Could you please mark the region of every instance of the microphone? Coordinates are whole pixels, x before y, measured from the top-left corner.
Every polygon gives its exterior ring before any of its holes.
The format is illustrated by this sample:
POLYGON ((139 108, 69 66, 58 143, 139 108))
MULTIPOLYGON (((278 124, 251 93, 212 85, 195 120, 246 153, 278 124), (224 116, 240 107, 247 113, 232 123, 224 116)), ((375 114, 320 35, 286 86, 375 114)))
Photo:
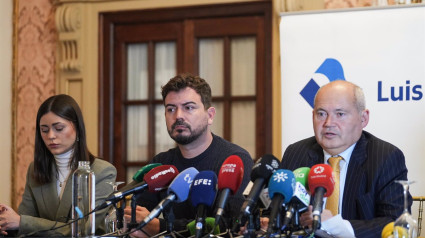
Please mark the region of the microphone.
POLYGON ((320 228, 321 224, 321 215, 323 207, 323 197, 328 197, 333 193, 334 187, 335 182, 332 173, 333 171, 330 165, 324 164, 315 164, 311 169, 309 173, 308 178, 309 189, 313 197, 314 195, 313 206, 313 232, 320 228))
POLYGON ((144 181, 136 184, 132 187, 128 189, 123 191, 119 191, 115 192, 107 198, 104 203, 100 204, 98 207, 93 210, 93 212, 100 210, 107 207, 112 204, 117 202, 124 198, 125 196, 139 192, 140 192, 148 188, 150 192, 156 192, 162 190, 177 176, 178 172, 177 168, 172 165, 164 165, 153 168, 144 176, 144 181))
POLYGON ((159 166, 163 164, 160 163, 153 163, 146 165, 139 169, 132 177, 133 181, 124 186, 116 192, 120 192, 128 190, 132 188, 137 184, 144 181, 143 180, 143 179, 146 173, 147 173, 154 168, 159 166))
POLYGON ((206 208, 211 207, 213 204, 216 196, 217 190, 217 178, 216 174, 212 171, 202 171, 196 175, 192 184, 190 194, 191 202, 194 207, 196 207, 197 211, 195 222, 195 237, 200 238, 204 229, 206 213, 206 208))
MULTIPOLYGON (((296 181, 295 189, 287 210, 286 211, 285 216, 283 222, 283 227, 286 227, 292 219, 293 215, 306 210, 310 202, 310 196, 306 188, 308 185, 308 176, 310 168, 306 167, 302 167, 293 171, 296 181)), ((295 220, 297 220, 298 214, 295 220)))
POLYGON ((217 209, 215 217, 215 225, 217 226, 223 213, 226 202, 230 193, 233 195, 237 192, 242 182, 244 174, 244 166, 242 161, 240 157, 236 155, 231 155, 224 161, 220 169, 218 176, 218 189, 221 191, 217 205, 217 209))
MULTIPOLYGON (((220 230, 219 226, 215 226, 215 219, 211 217, 207 217, 205 220, 205 227, 207 232, 211 232, 211 230, 213 234, 216 235, 220 234, 220 230)), ((190 234, 190 236, 195 236, 195 220, 192 221, 186 225, 186 227, 190 234)))
MULTIPOLYGON (((122 192, 130 189, 136 185, 138 183, 143 182, 144 175, 154 168, 159 166, 163 164, 159 163, 152 163, 144 166, 137 171, 133 176, 133 181, 124 186, 118 190, 118 192, 122 192)), ((117 217, 117 227, 122 228, 123 226, 123 222, 124 210, 125 204, 122 204, 122 206, 116 209, 117 217)), ((112 202, 106 200, 106 204, 112 204, 112 202)), ((112 192, 111 195, 113 194, 112 192)))
POLYGON ((274 156, 270 154, 266 154, 258 160, 252 169, 251 174, 251 181, 254 183, 246 199, 241 208, 241 216, 247 216, 251 214, 252 206, 256 203, 259 196, 261 192, 267 184, 268 181, 271 176, 278 168, 280 163, 278 159, 274 156))
POLYGON ((293 195, 295 187, 296 180, 294 174, 290 170, 280 169, 273 173, 269 181, 268 186, 269 195, 272 200, 270 207, 271 207, 271 210, 269 218, 268 234, 270 235, 279 225, 277 221, 277 217, 281 210, 283 204, 288 203, 291 199, 293 195))
POLYGON ((150 171, 144 176, 144 180, 148 185, 148 191, 152 193, 155 193, 163 190, 167 188, 168 186, 179 173, 178 169, 173 165, 163 165, 155 168, 150 171))
POLYGON ((310 170, 310 168, 308 167, 301 167, 293 171, 295 177, 297 182, 301 183, 305 188, 308 188, 308 177, 310 170))
POLYGON ((189 193, 190 187, 192 183, 195 176, 199 173, 197 169, 191 167, 186 169, 176 176, 169 186, 167 192, 168 196, 161 201, 145 218, 138 227, 137 229, 141 229, 145 226, 152 220, 158 216, 165 208, 171 205, 173 201, 179 203, 187 200, 189 193))

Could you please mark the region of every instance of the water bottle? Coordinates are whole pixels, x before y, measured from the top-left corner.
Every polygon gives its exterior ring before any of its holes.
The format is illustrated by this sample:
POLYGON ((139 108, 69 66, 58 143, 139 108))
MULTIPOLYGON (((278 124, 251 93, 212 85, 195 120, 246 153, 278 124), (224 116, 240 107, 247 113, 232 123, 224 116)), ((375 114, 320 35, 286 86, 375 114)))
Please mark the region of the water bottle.
POLYGON ((93 236, 95 232, 95 213, 88 215, 95 207, 95 176, 94 172, 90 168, 90 161, 79 161, 79 165, 77 170, 73 173, 72 180, 72 220, 79 219, 79 220, 72 223, 72 237, 84 237, 93 236))

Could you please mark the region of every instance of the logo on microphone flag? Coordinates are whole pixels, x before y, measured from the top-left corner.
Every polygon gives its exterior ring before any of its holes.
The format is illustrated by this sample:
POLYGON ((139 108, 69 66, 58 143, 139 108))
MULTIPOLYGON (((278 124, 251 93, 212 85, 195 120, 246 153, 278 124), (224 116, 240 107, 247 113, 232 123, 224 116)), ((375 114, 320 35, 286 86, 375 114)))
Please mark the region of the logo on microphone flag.
POLYGON ((282 172, 278 173, 275 173, 274 177, 273 175, 273 180, 279 182, 277 183, 284 182, 287 178, 288 180, 288 175, 286 173, 282 172))
POLYGON ((271 166, 274 168, 278 168, 279 166, 278 162, 275 160, 273 160, 271 166))
POLYGON ((192 184, 193 181, 190 175, 191 174, 186 174, 184 178, 184 182, 185 180, 188 184, 192 184))
POLYGON ((314 169, 314 173, 317 174, 323 173, 324 169, 324 167, 322 166, 318 166, 314 169))

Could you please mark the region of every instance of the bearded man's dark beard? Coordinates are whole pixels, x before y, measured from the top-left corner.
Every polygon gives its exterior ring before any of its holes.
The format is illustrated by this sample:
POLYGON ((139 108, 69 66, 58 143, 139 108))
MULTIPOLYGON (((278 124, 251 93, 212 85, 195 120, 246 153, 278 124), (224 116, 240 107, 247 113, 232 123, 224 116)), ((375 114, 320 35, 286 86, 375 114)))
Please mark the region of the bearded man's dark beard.
POLYGON ((203 127, 196 129, 192 131, 191 127, 187 124, 186 123, 177 121, 177 122, 173 124, 171 131, 169 129, 168 132, 169 134, 172 139, 178 144, 182 145, 186 145, 191 143, 196 140, 207 130, 208 126, 207 124, 203 127), (186 126, 190 133, 190 135, 185 135, 179 134, 182 132, 178 130, 176 131, 180 133, 175 136, 172 135, 172 132, 177 125, 184 125, 186 126))

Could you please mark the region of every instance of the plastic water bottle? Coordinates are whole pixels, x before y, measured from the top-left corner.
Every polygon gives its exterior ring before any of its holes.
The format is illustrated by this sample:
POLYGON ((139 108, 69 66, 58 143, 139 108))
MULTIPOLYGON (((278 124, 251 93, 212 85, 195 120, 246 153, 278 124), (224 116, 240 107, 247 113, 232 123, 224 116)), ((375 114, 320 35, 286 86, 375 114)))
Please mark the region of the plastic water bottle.
POLYGON ((93 236, 95 232, 95 213, 88 215, 95 207, 95 176, 94 172, 90 168, 90 161, 79 161, 79 165, 77 170, 73 173, 72 180, 72 220, 79 219, 78 221, 72 223, 72 237, 82 237, 93 236))

